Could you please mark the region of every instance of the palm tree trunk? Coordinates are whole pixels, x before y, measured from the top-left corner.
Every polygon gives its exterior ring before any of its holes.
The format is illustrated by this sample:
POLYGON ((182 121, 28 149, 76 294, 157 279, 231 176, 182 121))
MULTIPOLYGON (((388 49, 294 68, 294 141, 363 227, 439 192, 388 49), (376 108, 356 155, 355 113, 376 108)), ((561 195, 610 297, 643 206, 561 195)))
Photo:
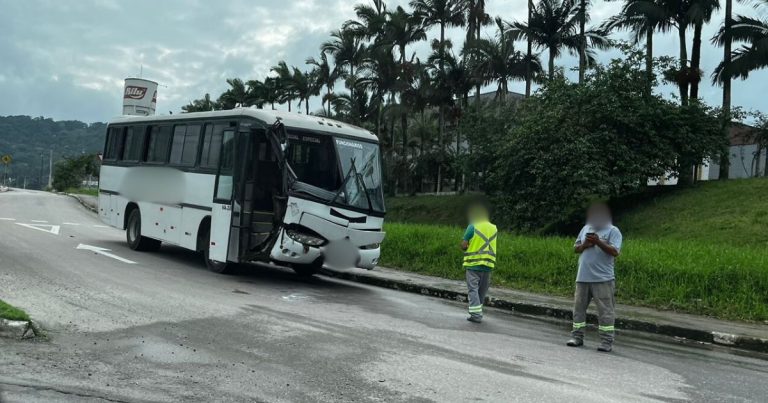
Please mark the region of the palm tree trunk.
POLYGON ((327 85, 327 100, 328 104, 327 115, 329 118, 331 115, 331 89, 330 85, 327 85))
MULTIPOLYGON (((532 73, 530 64, 532 57, 532 42, 531 38, 527 35, 527 50, 526 73, 526 79, 525 96, 526 98, 530 96, 531 92, 532 76, 531 78, 532 73)), ((528 0, 528 14, 527 23, 530 28, 531 19, 534 6, 532 0, 528 0)))
MULTIPOLYGON (((442 174, 442 164, 443 144, 444 132, 445 128, 444 103, 442 99, 441 99, 439 107, 439 116, 438 145, 441 156, 438 160, 438 166, 436 190, 439 194, 441 190, 442 174)), ((441 81, 445 76, 444 64, 445 48, 445 24, 441 22, 440 29, 440 55, 439 66, 441 74, 441 81)))
POLYGON ((646 76, 647 94, 650 95, 652 91, 653 85, 653 35, 654 31, 653 27, 649 27, 646 34, 646 76))
POLYGON ((579 49, 579 84, 582 84, 584 80, 586 65, 586 38, 585 33, 586 11, 587 4, 586 0, 580 0, 579 34, 580 38, 579 49))
POLYGON ((288 104, 288 111, 291 112, 291 101, 289 98, 287 102, 288 104))
POLYGON ((305 100, 305 107, 306 115, 309 115, 309 95, 305 100))
POLYGON ((723 83, 722 109, 723 119, 723 133, 725 140, 723 148, 721 152, 719 168, 719 180, 727 180, 729 175, 730 161, 729 132, 730 128, 731 98, 731 78, 729 73, 731 62, 732 41, 731 37, 732 15, 732 0, 725 0, 724 45, 724 55, 723 59, 726 72, 723 83))
POLYGON ((700 76, 699 78, 701 54, 701 39, 703 22, 700 21, 695 23, 691 58, 691 71, 690 76, 691 80, 690 95, 690 99, 694 100, 698 99, 699 86, 700 76))
POLYGON ((679 43, 680 47, 679 51, 680 57, 680 74, 683 76, 678 80, 678 84, 680 92, 681 102, 682 105, 688 105, 688 81, 684 76, 688 66, 688 60, 686 42, 686 31, 687 27, 681 25, 678 29, 679 43))
POLYGON ((555 49, 551 48, 549 50, 549 57, 548 66, 549 71, 548 73, 550 81, 554 79, 554 75, 555 63, 554 65, 555 59, 555 49))

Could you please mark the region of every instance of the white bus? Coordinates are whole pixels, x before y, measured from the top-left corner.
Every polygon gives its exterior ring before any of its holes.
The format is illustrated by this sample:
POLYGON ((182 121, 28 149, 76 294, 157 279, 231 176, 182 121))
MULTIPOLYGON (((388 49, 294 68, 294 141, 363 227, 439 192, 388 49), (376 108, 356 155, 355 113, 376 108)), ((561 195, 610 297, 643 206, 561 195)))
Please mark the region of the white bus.
POLYGON ((127 243, 134 250, 156 251, 162 242, 201 252, 208 269, 224 273, 234 262, 271 262, 292 267, 298 274, 311 275, 324 265, 336 268, 358 267, 371 269, 378 263, 381 243, 385 235, 382 229, 385 211, 378 140, 369 131, 325 118, 258 109, 236 109, 232 110, 149 117, 124 116, 111 121, 108 126, 100 176, 99 213, 102 222, 126 230, 127 243))

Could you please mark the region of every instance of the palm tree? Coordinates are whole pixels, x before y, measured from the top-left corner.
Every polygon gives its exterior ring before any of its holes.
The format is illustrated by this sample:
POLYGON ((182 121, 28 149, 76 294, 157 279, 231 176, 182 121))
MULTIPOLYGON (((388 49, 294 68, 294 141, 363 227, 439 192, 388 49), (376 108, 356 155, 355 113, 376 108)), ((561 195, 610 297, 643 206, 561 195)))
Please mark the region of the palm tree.
POLYGON ((331 69, 327 54, 321 51, 320 57, 320 61, 313 58, 309 58, 306 60, 306 64, 313 65, 316 76, 316 78, 321 84, 326 86, 326 95, 323 97, 322 104, 328 103, 327 113, 329 117, 331 114, 331 96, 335 83, 339 79, 338 71, 335 67, 331 69))
POLYGON ((232 109, 238 107, 246 107, 251 105, 251 97, 245 83, 240 78, 225 79, 230 88, 223 93, 222 93, 217 102, 221 105, 222 109, 232 109))
POLYGON ((278 102, 283 103, 287 102, 289 113, 292 109, 292 100, 297 99, 298 95, 293 84, 294 76, 294 70, 287 66, 286 61, 280 61, 279 63, 271 68, 271 72, 277 73, 278 102))
MULTIPOLYGON (((366 47, 361 41, 354 31, 342 29, 331 33, 332 40, 326 42, 321 45, 321 50, 332 55, 336 66, 340 73, 346 76, 347 85, 350 91, 350 98, 354 100, 355 98, 354 94, 356 78, 356 69, 363 61, 366 55, 366 47)), ((350 106, 355 107, 359 104, 353 102, 350 106)), ((360 114, 352 114, 352 116, 357 116, 360 114)))
POLYGON ((354 7, 358 20, 350 20, 344 23, 342 29, 350 32, 359 38, 370 41, 380 35, 384 28, 387 22, 387 12, 386 5, 384 0, 372 0, 373 6, 364 4, 358 4, 354 7))
POLYGON ((263 98, 264 102, 270 104, 272 110, 275 110, 275 103, 279 102, 281 92, 279 79, 275 77, 266 77, 263 83, 263 98))
MULTIPOLYGON (((420 20, 422 25, 426 28, 436 26, 440 26, 440 38, 438 43, 432 47, 437 49, 439 58, 438 62, 440 75, 444 81, 445 72, 446 46, 445 32, 446 28, 462 26, 465 24, 465 16, 466 4, 460 0, 411 0, 410 4, 414 11, 414 15, 420 20)), ((445 118, 444 103, 439 105, 439 143, 441 148, 445 129, 445 118)), ((438 165, 437 192, 440 192, 442 179, 442 167, 438 165)))
POLYGON ((265 102, 265 88, 264 83, 258 80, 250 80, 246 82, 246 86, 248 93, 248 104, 256 106, 258 109, 262 109, 265 102))
MULTIPOLYGON (((481 39, 481 33, 482 27, 492 24, 493 20, 486 11, 486 4, 485 0, 467 0, 467 31, 465 43, 469 43, 477 39, 481 39)), ((475 86, 476 92, 476 102, 480 101, 481 84, 478 81, 475 86)))
POLYGON ((182 111, 189 113, 194 112, 202 112, 215 110, 217 106, 216 102, 212 101, 210 96, 207 92, 202 99, 193 100, 187 105, 181 107, 182 111))
MULTIPOLYGON (((533 73, 529 65, 526 69, 526 76, 525 97, 527 98, 531 95, 533 73)), ((533 11, 535 7, 532 0, 527 0, 527 18, 526 23, 531 26, 533 11)), ((533 60, 532 45, 532 38, 529 36, 526 37, 527 48, 526 55, 528 60, 533 60)))
POLYGON ((536 48, 547 49, 549 53, 548 73, 550 79, 554 79, 555 60, 561 53, 564 48, 571 53, 578 54, 582 42, 586 43, 585 55, 588 64, 593 64, 595 55, 592 47, 603 50, 611 47, 605 31, 599 28, 591 28, 583 33, 587 41, 582 41, 581 36, 577 28, 579 21, 579 6, 575 0, 542 0, 533 10, 530 23, 517 22, 507 23, 507 28, 513 40, 518 40, 523 38, 530 39, 536 48))
MULTIPOLYGON (((401 101, 401 105, 404 104, 403 97, 412 80, 412 76, 413 72, 411 64, 407 62, 406 51, 406 47, 411 44, 419 41, 426 40, 426 32, 418 19, 403 9, 399 5, 396 10, 388 13, 388 19, 384 29, 384 40, 392 44, 398 49, 400 58, 399 63, 397 88, 401 101)), ((407 130, 408 120, 408 112, 407 108, 401 107, 401 132, 404 157, 405 159, 408 140, 407 130)))
POLYGON ((497 32, 495 39, 481 39, 472 41, 465 47, 464 52, 474 56, 470 59, 475 61, 472 68, 476 75, 482 80, 482 84, 487 85, 495 82, 497 86, 497 98, 504 103, 508 91, 508 82, 512 79, 525 80, 527 71, 538 72, 542 69, 537 59, 532 60, 529 67, 527 56, 516 50, 510 34, 505 32, 501 18, 496 18, 497 32))
POLYGON ((632 34, 632 39, 634 43, 639 43, 645 39, 645 53, 647 89, 648 93, 650 93, 654 78, 653 67, 653 34, 658 30, 663 31, 667 31, 671 28, 670 23, 665 13, 659 8, 661 0, 627 0, 622 8, 620 14, 612 17, 605 21, 602 26, 605 31, 622 30, 629 30, 632 34))
MULTIPOLYGON (((734 21, 732 17, 732 0, 726 0, 724 24, 712 40, 713 43, 723 46, 724 50, 724 59, 716 68, 712 75, 713 83, 720 83, 723 87, 722 107, 724 132, 730 127, 731 113, 731 78, 739 78, 746 79, 750 72, 763 68, 768 67, 768 20, 761 21, 757 19, 738 15, 734 21), (732 52, 732 40, 746 43, 740 48, 732 52)), ((721 155, 719 178, 723 180, 728 179, 730 161, 727 150, 721 155)), ((768 0, 763 3, 768 5, 768 0)))
POLYGON ((317 75, 314 70, 311 72, 303 72, 294 66, 289 85, 293 92, 299 100, 298 108, 301 108, 302 102, 305 106, 305 113, 309 116, 309 98, 314 95, 318 95, 321 85, 317 79, 317 75))
POLYGON ((689 0, 687 19, 693 24, 694 29, 691 58, 691 67, 692 77, 690 91, 690 99, 698 100, 699 85, 701 77, 701 72, 700 68, 701 56, 702 30, 704 24, 709 22, 714 12, 720 8, 719 0, 689 0))
MULTIPOLYGON (((731 51, 731 62, 727 64, 723 62, 716 68, 713 76, 716 81, 721 82, 727 78, 737 78, 746 79, 751 72, 768 67, 768 19, 762 20, 757 18, 739 15, 734 18, 730 33, 730 37, 733 41, 745 43, 739 49, 731 51)), ((717 44, 725 44, 725 32, 722 28, 714 39, 717 44)))

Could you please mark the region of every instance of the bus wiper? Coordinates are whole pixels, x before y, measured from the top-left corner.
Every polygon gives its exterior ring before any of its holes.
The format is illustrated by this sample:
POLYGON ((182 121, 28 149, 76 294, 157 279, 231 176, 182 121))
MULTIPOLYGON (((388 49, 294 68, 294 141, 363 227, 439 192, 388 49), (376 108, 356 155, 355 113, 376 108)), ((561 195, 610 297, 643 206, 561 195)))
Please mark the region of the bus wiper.
MULTIPOLYGON (((335 194, 333 198, 331 198, 327 204, 335 202, 343 191, 344 193, 346 189, 346 185, 350 178, 353 173, 356 174, 355 158, 353 156, 351 159, 351 164, 350 168, 344 178, 339 189, 335 194)), ((348 198, 345 192, 345 201, 346 203, 348 198)))

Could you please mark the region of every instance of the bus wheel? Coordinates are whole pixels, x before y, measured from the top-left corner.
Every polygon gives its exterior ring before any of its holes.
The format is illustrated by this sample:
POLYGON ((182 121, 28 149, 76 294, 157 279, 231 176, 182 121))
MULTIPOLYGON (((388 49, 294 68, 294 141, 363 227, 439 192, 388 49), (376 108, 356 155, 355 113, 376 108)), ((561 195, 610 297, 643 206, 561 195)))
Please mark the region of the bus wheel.
POLYGON ((161 241, 142 236, 141 233, 141 215, 139 209, 137 208, 132 210, 129 216, 126 232, 127 243, 131 249, 139 251, 158 251, 161 245, 161 241))
POLYGON ((292 264, 291 267, 294 272, 298 275, 302 277, 309 277, 315 274, 319 273, 320 269, 322 268, 322 264, 316 263, 314 262, 309 264, 292 264))
POLYGON ((210 271, 221 274, 228 274, 232 269, 233 265, 225 262, 220 262, 214 261, 209 258, 210 238, 210 229, 207 229, 205 233, 201 236, 205 241, 205 245, 203 248, 203 256, 207 269, 210 271))

